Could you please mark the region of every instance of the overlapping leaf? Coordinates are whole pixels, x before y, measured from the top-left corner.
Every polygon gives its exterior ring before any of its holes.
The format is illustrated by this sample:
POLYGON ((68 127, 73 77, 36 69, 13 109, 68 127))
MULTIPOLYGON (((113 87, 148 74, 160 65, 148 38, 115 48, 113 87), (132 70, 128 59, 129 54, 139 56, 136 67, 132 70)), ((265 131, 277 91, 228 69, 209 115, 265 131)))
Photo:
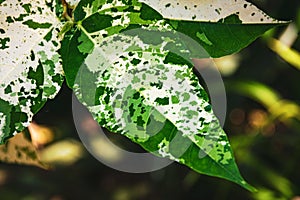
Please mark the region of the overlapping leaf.
POLYGON ((59 7, 55 1, 47 0, 40 1, 28 0, 23 1, 13 0, 6 0, 0 2, 0 40, 1 44, 0 49, 0 116, 0 144, 4 142, 8 138, 21 131, 28 126, 34 114, 38 111, 48 98, 53 98, 59 90, 62 82, 62 69, 60 61, 60 57, 57 51, 60 47, 60 43, 57 38, 57 35, 61 26, 60 22, 56 15, 59 7))
MULTIPOLYGON (((279 21, 269 16, 252 4, 244 0, 215 0, 205 1, 201 0, 197 1, 185 0, 139 0, 142 2, 146 3, 153 8, 172 24, 173 28, 189 36, 200 43, 204 47, 211 57, 220 57, 234 53, 244 48, 255 40, 259 36, 269 29, 273 28, 279 24, 286 24, 286 21, 279 21)), ((200 56, 194 53, 193 52, 192 57, 198 57, 200 56)))

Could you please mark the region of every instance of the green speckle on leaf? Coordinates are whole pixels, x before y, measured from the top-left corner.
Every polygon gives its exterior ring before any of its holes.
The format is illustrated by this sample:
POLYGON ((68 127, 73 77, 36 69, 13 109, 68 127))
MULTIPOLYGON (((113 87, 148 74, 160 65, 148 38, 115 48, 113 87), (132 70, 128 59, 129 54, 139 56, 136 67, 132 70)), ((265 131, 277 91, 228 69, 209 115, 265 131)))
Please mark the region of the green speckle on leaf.
POLYGON ((238 15, 234 14, 233 14, 229 16, 219 21, 219 22, 229 24, 242 24, 242 21, 240 20, 238 15))
POLYGON ((51 87, 44 87, 44 92, 48 95, 50 96, 51 95, 55 93, 56 92, 56 88, 53 86, 51 87))
POLYGON ((211 105, 207 105, 205 108, 205 111, 208 111, 206 112, 211 111, 212 108, 211 105))
POLYGON ((183 93, 183 101, 188 101, 190 98, 190 94, 188 93, 183 93))
POLYGON ((135 76, 132 81, 132 83, 139 83, 141 80, 137 77, 135 76))
POLYGON ((23 18, 29 16, 29 14, 20 14, 19 17, 14 18, 15 21, 22 21, 25 19, 23 18))
POLYGON ((6 22, 11 23, 15 22, 14 21, 11 16, 9 16, 6 18, 6 22))
POLYGON ((11 87, 9 84, 5 89, 4 92, 5 90, 5 94, 8 94, 12 92, 11 87))
POLYGON ((138 65, 141 61, 141 60, 135 58, 130 62, 134 65, 138 65))
POLYGON ((209 40, 205 34, 206 33, 201 33, 197 32, 196 35, 200 40, 206 44, 211 46, 212 45, 214 44, 209 40))
POLYGON ((175 104, 179 103, 179 98, 176 96, 172 96, 171 99, 173 104, 175 104))
POLYGON ((41 23, 35 22, 32 20, 28 20, 22 23, 22 24, 26 25, 30 28, 35 29, 47 29, 51 27, 52 25, 49 23, 41 23))
POLYGON ((190 119, 194 117, 194 116, 198 116, 198 112, 196 111, 191 110, 187 110, 186 116, 190 119))
POLYGON ((29 4, 24 4, 21 6, 25 9, 28 14, 30 13, 30 11, 31 5, 29 4))
POLYGON ((163 98, 158 98, 154 101, 157 103, 159 104, 157 105, 168 105, 169 103, 169 98, 167 97, 163 98))
POLYGON ((5 49, 10 47, 6 44, 10 41, 10 38, 6 37, 7 38, 0 38, 0 46, 1 44, 0 49, 5 49))

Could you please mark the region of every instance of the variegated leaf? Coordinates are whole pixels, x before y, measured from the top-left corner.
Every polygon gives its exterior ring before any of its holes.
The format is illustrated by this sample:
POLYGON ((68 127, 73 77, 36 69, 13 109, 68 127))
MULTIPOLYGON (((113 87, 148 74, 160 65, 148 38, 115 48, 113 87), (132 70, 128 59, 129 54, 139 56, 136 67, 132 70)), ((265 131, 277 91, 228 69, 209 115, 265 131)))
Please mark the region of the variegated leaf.
MULTIPOLYGON (((153 8, 172 24, 173 28, 189 36, 200 43, 204 47, 211 57, 220 57, 234 53, 244 48, 254 41, 255 39, 266 31, 276 26, 286 24, 289 22, 277 20, 269 16, 252 4, 244 0, 197 0, 199 1, 191 0, 140 0, 153 8)), ((192 51, 192 57, 199 58, 197 54, 192 51)))
POLYGON ((197 21, 206 22, 218 22, 223 20, 230 16, 235 15, 239 18, 241 23, 246 24, 266 24, 283 23, 287 22, 277 20, 269 16, 254 5, 244 0, 184 0, 140 0, 140 2, 144 2, 156 10, 161 13, 164 18, 175 20, 197 21))
POLYGON ((233 181, 250 190, 254 189, 243 180, 235 163, 232 151, 227 138, 212 110, 205 90, 200 86, 197 78, 193 73, 193 66, 189 60, 191 53, 182 39, 181 35, 176 33, 168 20, 164 20, 158 13, 146 5, 133 1, 132 5, 123 1, 114 1, 104 4, 104 2, 83 0, 77 6, 74 17, 77 21, 77 28, 68 33, 62 44, 63 65, 68 84, 74 91, 79 100, 86 105, 98 123, 111 131, 123 134, 149 151, 159 156, 166 157, 186 165, 201 173, 224 178, 233 181))
POLYGON ((47 99, 55 97, 59 90, 62 82, 62 69, 60 61, 60 57, 57 51, 60 47, 60 42, 57 38, 61 23, 58 17, 56 16, 57 8, 55 1, 47 0, 36 1, 34 0, 26 0, 22 1, 14 0, 3 0, 0 5, 0 39, 1 43, 0 50, 0 118, 0 143, 5 142, 8 138, 21 131, 28 126, 34 114, 40 109, 47 99))

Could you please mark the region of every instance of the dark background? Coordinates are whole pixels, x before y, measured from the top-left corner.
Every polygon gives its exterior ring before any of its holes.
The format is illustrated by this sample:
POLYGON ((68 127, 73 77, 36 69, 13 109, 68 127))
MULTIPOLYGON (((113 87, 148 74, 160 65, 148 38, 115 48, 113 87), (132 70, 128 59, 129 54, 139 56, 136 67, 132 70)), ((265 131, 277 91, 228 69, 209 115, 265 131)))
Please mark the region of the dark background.
MULTIPOLYGON (((300 124, 299 117, 300 113, 280 120, 272 118, 272 113, 263 105, 246 95, 242 95, 232 89, 227 89, 227 119, 224 127, 230 139, 241 173, 249 183, 255 186, 259 191, 253 194, 233 183, 224 180, 195 173, 187 167, 176 163, 156 172, 141 174, 132 174, 116 171, 100 163, 88 153, 84 152, 75 163, 57 165, 53 170, 45 170, 35 167, 0 163, 0 199, 19 199, 30 200, 49 199, 53 200, 76 199, 111 199, 115 200, 148 199, 210 199, 214 200, 239 199, 271 200, 300 199, 300 124)), ((300 104, 300 71, 283 60, 267 46, 267 36, 257 40, 237 55, 239 58, 238 67, 234 73, 223 77, 226 87, 231 88, 232 81, 256 81, 269 87, 276 92, 283 98, 295 104, 300 104)), ((72 117, 71 104, 71 92, 65 85, 55 100, 49 101, 46 105, 35 117, 35 122, 52 128, 56 134, 53 143, 72 138, 79 141, 72 117)), ((287 20, 293 20, 300 31, 300 0, 255 0, 254 3, 268 14, 278 19, 287 20)), ((139 147, 123 138, 109 134, 117 143, 121 143, 128 148, 140 151, 139 147)), ((280 27, 271 32, 276 39, 287 27, 280 27)), ((299 37, 291 47, 300 51, 300 42, 299 37)), ((265 98, 263 92, 260 97, 265 98)))

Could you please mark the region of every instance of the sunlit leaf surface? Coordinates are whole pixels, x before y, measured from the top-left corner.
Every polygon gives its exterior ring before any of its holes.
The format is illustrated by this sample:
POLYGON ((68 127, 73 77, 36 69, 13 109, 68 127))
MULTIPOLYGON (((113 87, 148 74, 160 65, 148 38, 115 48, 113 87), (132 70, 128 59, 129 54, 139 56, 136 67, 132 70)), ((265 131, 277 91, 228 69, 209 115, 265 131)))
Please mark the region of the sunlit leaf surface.
POLYGON ((38 1, 28 0, 22 1, 12 0, 4 1, 3 0, 0 5, 0 88, 0 143, 2 143, 8 138, 21 131, 28 126, 34 114, 38 111, 48 98, 53 98, 59 90, 62 82, 62 69, 60 61, 60 57, 57 51, 60 47, 60 43, 57 38, 57 35, 61 26, 60 22, 56 15, 57 7, 55 1, 38 1))
POLYGON ((100 125, 106 127, 111 131, 121 133, 154 154, 171 159, 186 165, 201 173, 224 178, 237 183, 248 189, 253 190, 241 177, 238 170, 227 137, 212 111, 206 91, 199 85, 197 77, 193 73, 193 65, 189 58, 196 57, 217 57, 238 51, 255 39, 266 30, 275 26, 278 22, 274 20, 268 24, 243 24, 237 13, 225 17, 217 22, 201 22, 198 18, 187 19, 181 16, 182 20, 166 17, 153 9, 146 4, 135 1, 100 1, 82 0, 74 11, 74 18, 78 27, 68 33, 62 43, 63 66, 69 86, 74 90, 79 100, 88 108, 100 125), (182 38, 176 31, 182 32, 195 40, 204 47, 208 54, 202 53, 191 48, 189 43, 182 38))

